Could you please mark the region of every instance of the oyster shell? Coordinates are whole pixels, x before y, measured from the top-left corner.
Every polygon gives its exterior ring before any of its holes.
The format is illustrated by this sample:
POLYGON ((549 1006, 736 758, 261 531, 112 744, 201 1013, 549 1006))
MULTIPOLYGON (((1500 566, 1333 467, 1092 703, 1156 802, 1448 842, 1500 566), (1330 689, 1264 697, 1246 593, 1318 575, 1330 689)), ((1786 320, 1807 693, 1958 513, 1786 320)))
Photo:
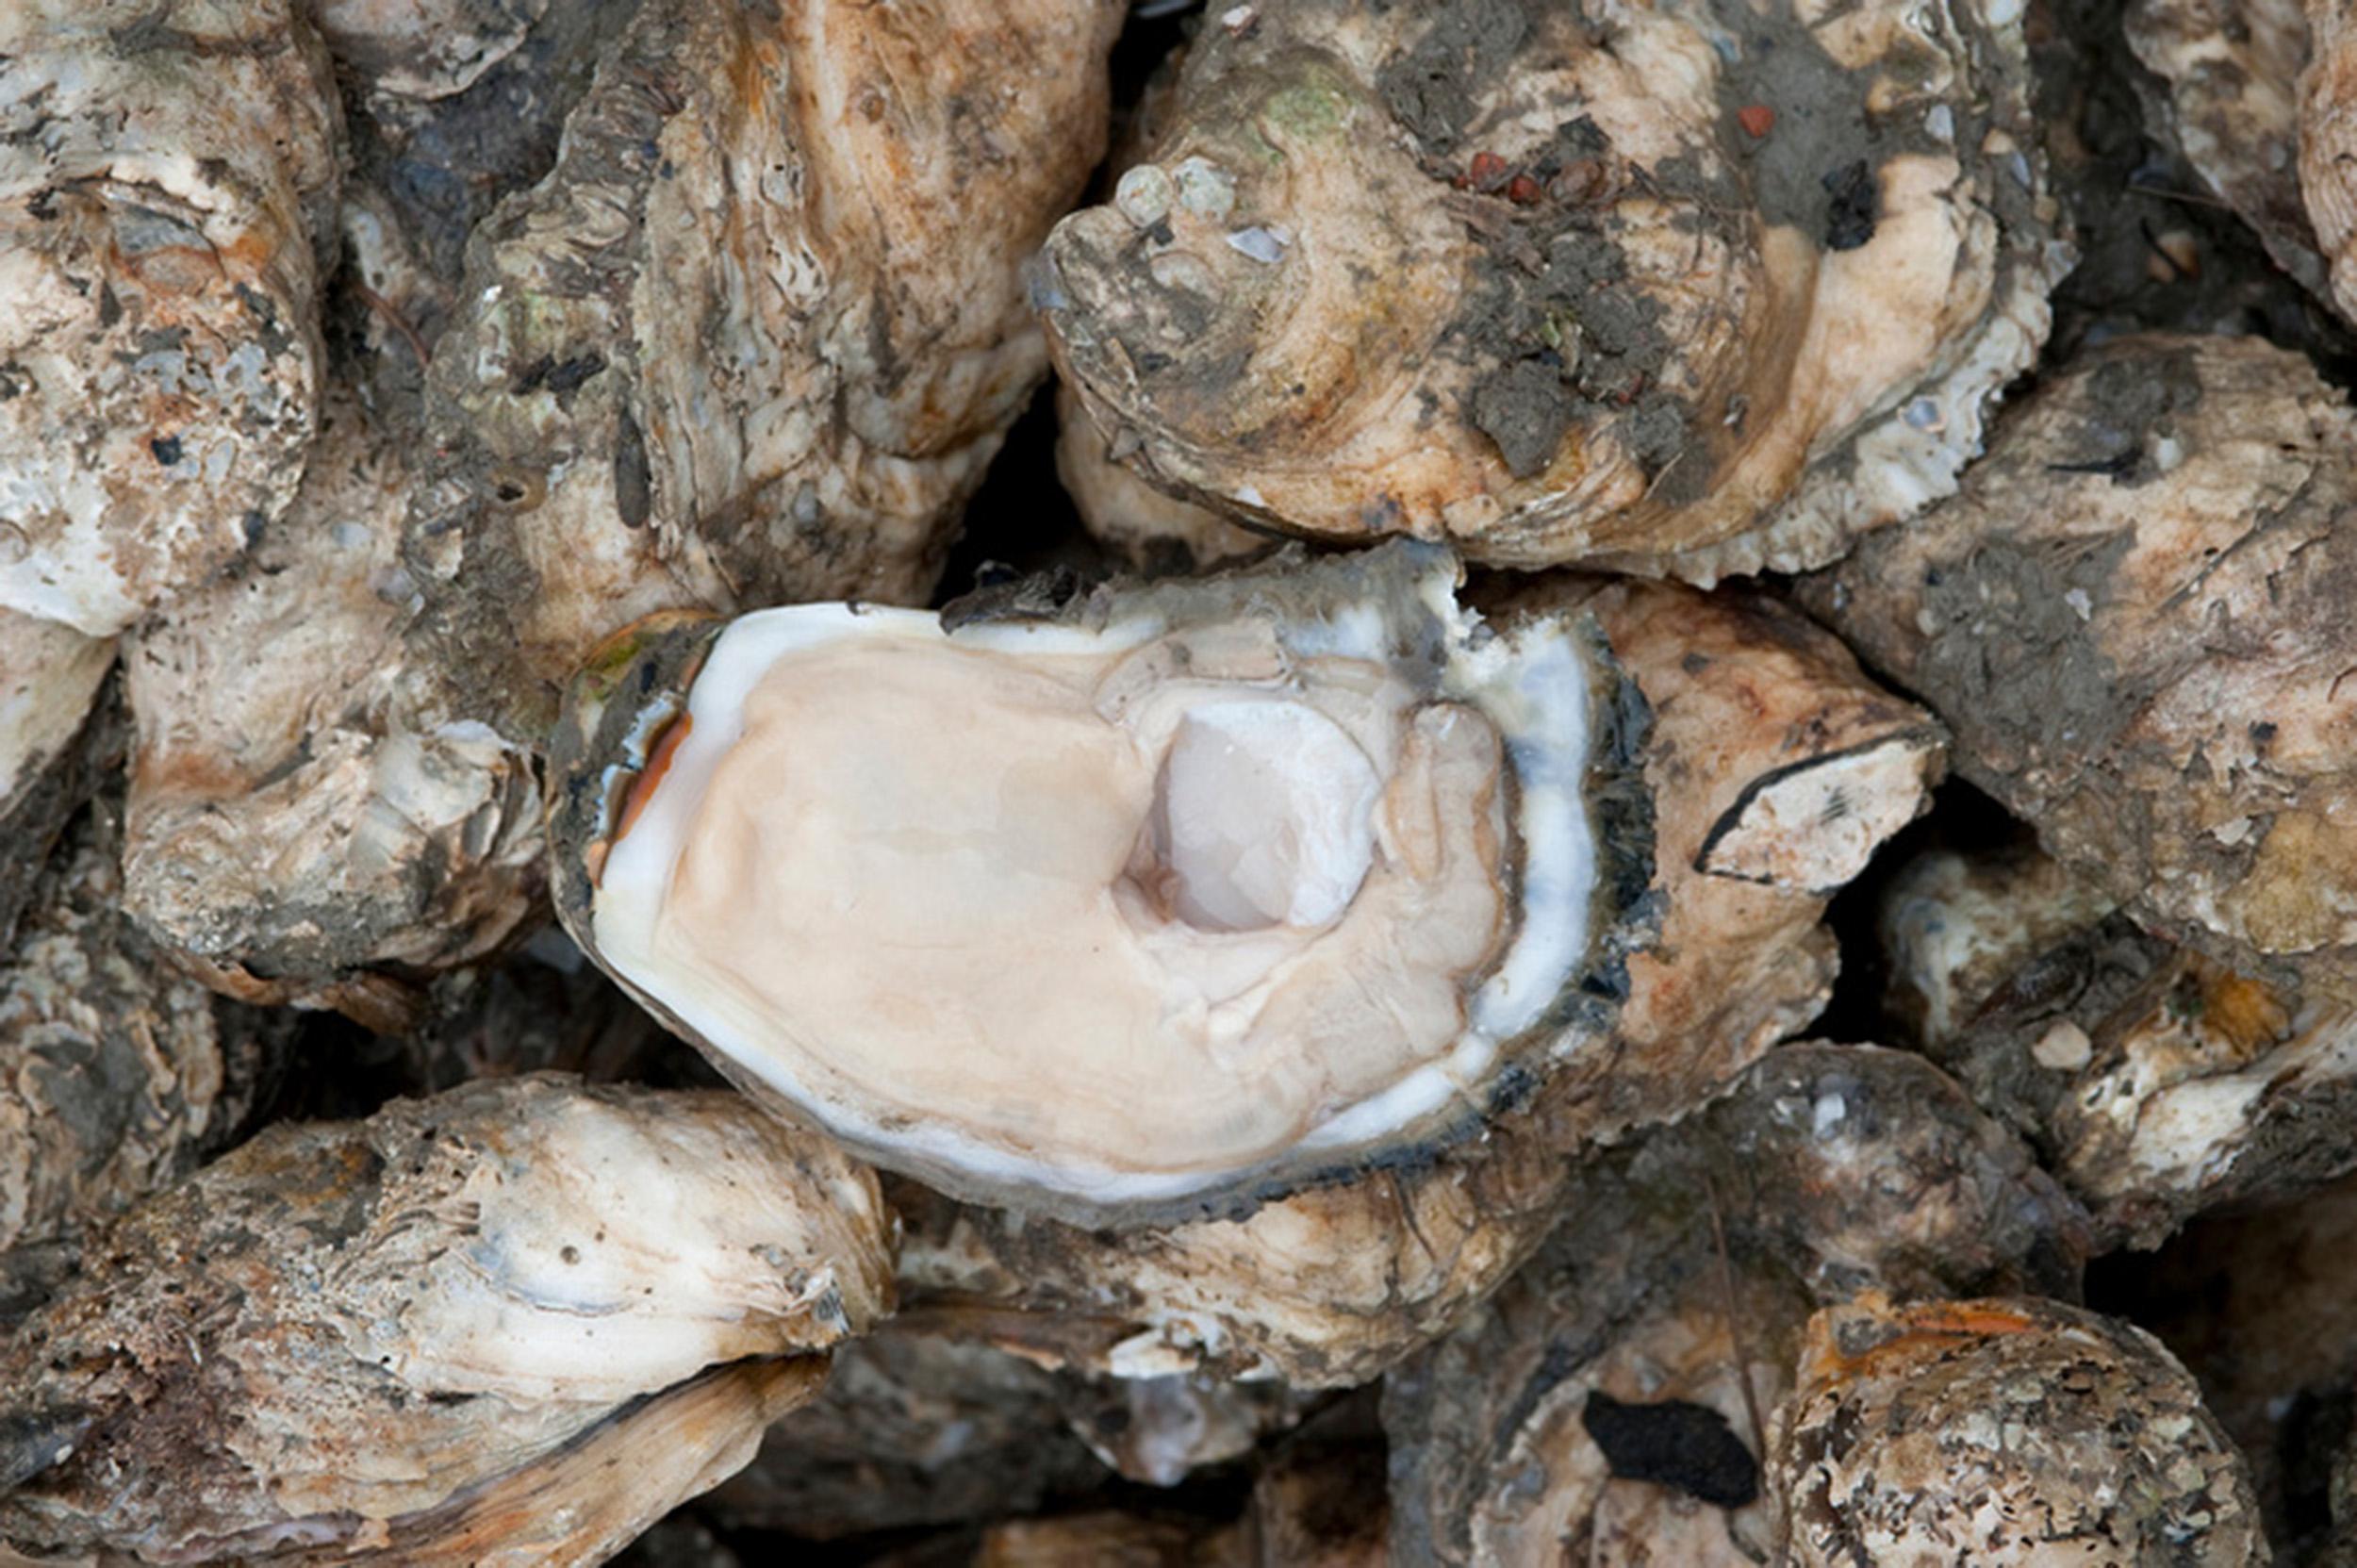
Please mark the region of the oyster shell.
POLYGON ((2357 1105, 2357 1008, 2335 999, 2297 996, 2152 935, 2117 914, 2058 938, 2009 973, 1958 1033, 1925 1048, 1970 1087, 1976 1098, 2039 1145, 2058 1178, 2085 1204, 2108 1241, 2153 1246, 2190 1215, 2223 1204, 2278 1199, 2357 1167, 2357 1141, 2345 1131, 2357 1105))
POLYGON ((1447 8, 1265 0, 1215 16, 1190 47, 1166 125, 1106 204, 1059 224, 1035 286, 1059 369, 1127 462, 1162 490, 1267 527, 1343 541, 1399 533, 1450 541, 1475 560, 1521 568, 1589 562, 1692 578, 1822 563, 1855 532, 1908 516, 1945 492, 1978 442, 1985 403, 2034 358, 2050 324, 2045 296, 2069 259, 2043 181, 2018 6, 1971 2, 1927 10, 1887 0, 1834 10, 1707 0, 1594 12, 1507 0, 1447 8))
POLYGON ((2115 902, 2036 848, 2026 835, 1993 847, 1970 850, 1942 845, 1920 852, 1898 868, 1878 895, 1876 927, 1886 976, 1884 1012, 1915 1048, 1936 1055, 1951 1044, 2015 975, 2069 937, 2111 915, 2115 902))
POLYGON ((2153 104, 2158 120, 2217 198, 2251 225, 2277 265, 2321 298, 2332 299, 2327 271, 2302 194, 2301 74, 2310 53, 2309 26, 2301 0, 2136 0, 2127 8, 2124 31, 2136 58, 2164 84, 2153 104))
POLYGON ((1204 569, 1261 554, 1272 547, 1272 537, 1238 525, 1215 511, 1159 491, 1113 458, 1108 444, 1068 387, 1059 384, 1056 402, 1059 423, 1056 470, 1090 535, 1138 570, 1151 574, 1204 569))
POLYGON ((2321 1549, 2332 1533, 2325 1519, 2333 1434, 2349 1431, 2357 1387, 2357 1180, 2345 1180, 2288 1203, 2197 1219, 2150 1255, 2116 1257, 2105 1283, 2109 1299, 2132 1306, 2140 1324, 2159 1337, 2199 1380, 2205 1400, 2246 1460, 2280 1561, 2330 1562, 2321 1549))
POLYGON ((2181 1365, 2147 1332, 2080 1309, 2034 1298, 1934 1301, 1901 1308, 1872 1293, 1811 1320, 1798 1392, 1779 1421, 1769 1481, 1789 1519, 1789 1560, 1800 1568, 1845 1568, 1856 1562, 1968 1561, 1998 1568, 2073 1562, 2194 1562, 2226 1568, 2269 1561, 2246 1468, 2181 1365))
POLYGON ((251 1001, 335 1007, 388 1032, 413 1020, 417 981, 493 953, 540 910, 543 840, 535 759, 484 724, 440 711, 418 667, 425 652, 404 636, 414 596, 397 556, 411 474, 402 448, 340 384, 329 393, 307 472, 291 508, 233 571, 186 594, 169 618, 128 643, 126 685, 139 735, 129 788, 124 904, 157 944, 220 990, 251 1001))
POLYGON ((12 948, 0 949, 0 1324, 28 1311, 73 1264, 86 1235, 123 1211, 178 1180, 241 1133, 275 1086, 290 1054, 294 1020, 216 998, 166 963, 121 911, 122 807, 112 791, 88 804, 32 884, 32 900, 12 948))
POLYGON ((314 16, 330 51, 378 91, 434 100, 465 91, 519 47, 527 32, 547 8, 548 0, 315 0, 314 16))
POLYGON ((2344 674, 2357 659, 2357 635, 2345 612, 2357 576, 2357 415, 2305 358, 2252 338, 2152 337, 2117 340, 2082 355, 2008 414, 1959 495, 1908 527, 1869 538, 1848 561, 1803 586, 1805 598, 1872 663, 1921 696, 1954 730, 1957 770, 2036 828, 2042 847, 2144 923, 2258 979, 2357 997, 2357 780, 2349 737, 2357 732, 2344 674))
POLYGON ((1106 589, 1056 605, 974 602, 942 617, 850 605, 800 605, 721 624, 660 622, 617 640, 575 684, 552 753, 559 774, 552 842, 559 911, 584 949, 760 1098, 823 1126, 878 1162, 973 1199, 1120 1226, 1232 1209, 1460 1138, 1599 1045, 1620 994, 1650 846, 1642 792, 1628 762, 1634 701, 1590 632, 1558 616, 1487 630, 1455 602, 1456 562, 1442 551, 1403 544, 1351 559, 1282 561, 1205 583, 1106 589))
POLYGON ((114 1225, 72 1283, 0 1344, 0 1538, 40 1551, 108 1550, 187 1562, 312 1550, 335 1560, 373 1548, 401 1562, 596 1561, 668 1506, 750 1458, 757 1432, 822 1380, 821 1352, 889 1311, 891 1223, 869 1176, 822 1141, 790 1131, 731 1093, 600 1090, 552 1075, 477 1085, 391 1106, 360 1124, 281 1124, 114 1225), (577 1527, 591 1544, 558 1545, 577 1527))
POLYGON ((0 609, 0 843, 10 848, 0 859, 0 946, 8 942, 40 867, 58 832, 86 798, 92 768, 81 765, 99 737, 95 730, 119 731, 119 726, 95 723, 107 674, 114 668, 116 648, 112 639, 91 639, 63 625, 0 609))
POLYGON ((327 56, 293 0, 20 0, 0 11, 0 297, 11 302, 0 324, 0 607, 64 622, 91 636, 109 636, 236 557, 291 501, 313 430, 318 371, 317 293, 329 258, 339 171, 338 95, 327 56))
POLYGON ((1066 1428, 1058 1378, 1013 1354, 915 1330, 896 1321, 837 1352, 826 1391, 773 1426, 754 1461, 706 1498, 699 1510, 731 1533, 766 1529, 820 1541, 874 1532, 961 1524, 1022 1513, 1101 1488, 1107 1477, 1103 1464, 1066 1428))
POLYGON ((474 228, 456 318, 436 349, 428 393, 434 456, 416 497, 405 551, 454 692, 487 721, 538 737, 563 682, 598 641, 635 617, 682 606, 723 610, 830 594, 920 602, 931 591, 963 505, 1047 366, 1017 272, 1102 151, 1109 91, 1103 62, 1123 11, 1117 0, 962 0, 913 8, 835 0, 806 7, 714 7, 701 0, 646 0, 621 28, 568 124, 553 169, 474 228))

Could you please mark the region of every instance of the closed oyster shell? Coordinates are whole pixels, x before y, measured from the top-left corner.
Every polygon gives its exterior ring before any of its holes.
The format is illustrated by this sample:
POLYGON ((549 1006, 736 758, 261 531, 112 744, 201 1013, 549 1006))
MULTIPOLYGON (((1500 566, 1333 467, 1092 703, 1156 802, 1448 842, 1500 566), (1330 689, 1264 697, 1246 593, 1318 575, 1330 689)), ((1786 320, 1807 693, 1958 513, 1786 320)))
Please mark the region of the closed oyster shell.
POLYGON ((102 1550, 195 1561, 378 1551, 404 1562, 597 1561, 669 1506, 750 1458, 758 1430, 819 1383, 825 1349, 889 1311, 891 1225, 869 1175, 822 1142, 788 1131, 731 1094, 599 1090, 550 1074, 395 1103, 363 1123, 281 1125, 123 1218, 89 1254, 82 1274, 0 1345, 0 1541, 44 1551, 102 1550))
POLYGON ((1409 533, 1505 567, 1593 563, 1696 580, 1833 559, 1854 533, 1910 516, 1943 493, 1978 443, 1986 403, 2034 358, 2049 326, 2046 293, 2069 260, 2042 173, 2018 7, 1962 3, 1929 11, 1887 2, 1835 11, 1705 1, 1591 12, 1505 0, 1442 8, 1319 0, 1272 0, 1215 15, 1189 49, 1164 124, 1105 204, 1059 224, 1034 287, 1059 369, 1124 460, 1160 489, 1257 525, 1338 541, 1409 533))
POLYGON ((318 299, 328 260, 339 173, 338 95, 325 52, 293 0, 24 0, 0 14, 0 295, 12 303, 0 325, 0 607, 63 622, 91 636, 110 636, 236 558, 291 502, 314 429, 319 384, 318 299))

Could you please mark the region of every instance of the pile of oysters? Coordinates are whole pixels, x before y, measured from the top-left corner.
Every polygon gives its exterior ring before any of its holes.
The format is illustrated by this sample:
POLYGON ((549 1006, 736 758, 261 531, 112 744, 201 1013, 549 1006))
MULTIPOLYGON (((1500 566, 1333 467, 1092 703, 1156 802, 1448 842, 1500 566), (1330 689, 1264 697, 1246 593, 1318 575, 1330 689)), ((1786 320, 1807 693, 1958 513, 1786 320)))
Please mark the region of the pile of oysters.
POLYGON ((0 34, 0 1563, 1286 1568, 2357 1562, 2357 14, 2337 0, 13 0, 0 34))

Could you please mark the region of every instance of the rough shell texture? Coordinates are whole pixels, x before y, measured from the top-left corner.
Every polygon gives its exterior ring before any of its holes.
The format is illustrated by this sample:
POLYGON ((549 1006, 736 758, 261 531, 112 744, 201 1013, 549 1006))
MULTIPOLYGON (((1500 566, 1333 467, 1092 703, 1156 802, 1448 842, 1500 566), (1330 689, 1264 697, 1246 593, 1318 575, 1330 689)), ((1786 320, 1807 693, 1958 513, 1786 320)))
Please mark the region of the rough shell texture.
POLYGON ((1961 1033, 1933 1053, 1971 1088, 1977 1099, 2023 1131, 2096 1218, 2106 1237, 2151 1246, 2194 1213, 2226 1203, 2285 1197, 2357 1165, 2349 1112, 2357 1099, 2357 1010, 2333 999, 2305 1001, 2140 931, 2116 916, 2059 940, 2007 977, 1961 1033))
POLYGON ((2049 325, 2046 292, 2068 261, 2040 171, 2018 11, 1967 3, 1921 11, 1884 3, 1834 12, 1695 3, 1592 14, 1508 0, 1447 8, 1279 0, 1221 14, 1190 49, 1167 127, 1104 205, 1060 224, 1036 288, 1060 368, 1126 460, 1162 489, 1276 528, 1343 540, 1399 532, 1450 539, 1475 560, 1523 567, 1589 561, 1697 578, 1824 562, 1855 532, 1907 516, 1945 492, 1978 441, 1984 402, 2034 357, 2049 325))
POLYGON ((2205 194, 2203 180, 2179 148, 2146 133, 2158 86, 2121 41, 2129 0, 2032 0, 2023 20, 2037 82, 2036 112, 2050 159, 2050 177, 2067 214, 2080 260, 2053 290, 2055 323, 2046 358, 2050 366, 2090 342, 2140 331, 2261 335, 2284 347, 2305 350, 2327 361, 2345 360, 2357 343, 2327 302, 2275 266, 2257 235, 2232 208, 2205 194))
POLYGON ((237 570, 185 596, 167 622, 130 642, 127 685, 139 738, 132 775, 125 866, 125 904, 164 950, 229 994, 258 1001, 336 1006, 378 1028, 397 1029, 412 1012, 412 981, 482 958, 510 938, 539 905, 542 844, 538 775, 531 759, 480 722, 454 722, 430 706, 414 648, 403 638, 411 593, 396 561, 409 471, 398 446, 346 392, 330 394, 319 442, 296 502, 237 570))
MULTIPOLYGON (((783 1404, 768 1371, 701 1396, 681 1386, 718 1362, 819 1351, 890 1310, 889 1224, 870 1177, 826 1145, 782 1129, 732 1095, 594 1089, 550 1075, 468 1087, 429 1100, 399 1102, 363 1123, 280 1125, 120 1221, 88 1255, 81 1275, 1 1345, 0 1538, 42 1550, 99 1547, 186 1560, 243 1559, 274 1547, 385 1548, 406 1561, 461 1561, 518 1526, 482 1520, 480 1509, 500 1503, 553 1529, 628 1470, 639 1523, 712 1479, 715 1453, 750 1458, 752 1436, 783 1404), (673 1419, 720 1424, 699 1439, 664 1431, 673 1419), (566 1461, 600 1449, 585 1469, 566 1461)), ((775 1372, 794 1396, 816 1391, 816 1367, 775 1372)))
POLYGON ((1945 732, 1927 713, 1871 681, 1842 644, 1779 602, 1738 589, 1706 594, 1670 585, 1559 578, 1523 586, 1503 602, 1505 609, 1567 597, 1596 617, 1655 713, 1645 765, 1656 812, 1656 888, 1665 905, 1659 940, 1630 960, 1631 994, 1620 1026, 1630 1046, 1598 1093, 1667 1109, 1695 1102, 1773 1044, 1801 1031, 1824 1004, 1837 968, 1833 939, 1821 924, 1830 895, 1859 874, 1879 844, 1927 809, 1946 766, 1945 732))
MULTIPOLYGON (((1526 587, 1535 607, 1592 612, 1655 714, 1642 760, 1657 815, 1654 896, 1666 904, 1657 946, 1629 958, 1629 989, 1612 1042, 1586 1073, 1560 1076, 1533 1107, 1500 1119, 1483 1143, 1442 1152, 1430 1164, 1298 1195, 1237 1223, 1212 1222, 1117 1240, 931 1201, 913 1204, 903 1274, 914 1300, 933 1303, 969 1332, 1081 1366, 1160 1373, 1195 1366, 1275 1372, 1307 1388, 1360 1382, 1445 1329, 1524 1261, 1561 1213, 1569 1151, 1603 1134, 1680 1114, 1815 1015, 1830 992, 1836 961, 1819 882, 1826 869, 1869 852, 1840 820, 1783 824, 1792 865, 1816 867, 1796 887, 1704 869, 1707 850, 1761 798, 1759 781, 1809 773, 1812 763, 1889 748, 1919 791, 1883 822, 1887 833, 1919 810, 1938 767, 1937 731, 1926 715, 1871 684, 1833 639, 1794 614, 1749 595, 1564 578, 1526 587)), ((1516 613, 1516 594, 1493 602, 1501 616, 1516 613)))
POLYGON ((2138 60, 2165 84, 2155 97, 2156 117, 2215 193, 2251 224, 2279 266, 2319 295, 2327 292, 2326 266, 2302 199, 2301 68, 2309 54, 2309 29, 2300 0, 2136 0, 2126 12, 2126 37, 2138 60))
MULTIPOLYGON (((475 226, 502 201, 539 181, 555 165, 565 121, 588 91, 602 52, 638 9, 639 0, 578 0, 542 13, 505 54, 460 91, 428 99, 384 91, 354 92, 347 104, 350 151, 340 221, 345 256, 323 322, 329 342, 357 345, 349 370, 379 420, 409 439, 421 438, 425 375, 433 351, 461 300, 466 244, 475 226)), ((411 34, 398 58, 387 36, 382 61, 393 70, 435 70, 436 39, 411 34)), ((453 0, 460 8, 480 8, 476 0, 453 0)), ((377 0, 360 0, 386 17, 377 0)))
POLYGON ((642 614, 687 604, 719 608, 839 595, 904 601, 929 592, 960 507, 1044 368, 1044 351, 1023 310, 1017 269, 1100 154, 1107 94, 1102 59, 1122 13, 1114 0, 966 0, 919 10, 835 1, 809 8, 717 8, 693 0, 649 0, 629 23, 570 120, 555 168, 474 231, 459 317, 437 347, 429 398, 438 457, 414 509, 407 555, 435 610, 453 678, 495 719, 545 723, 559 684, 600 638, 642 614))
POLYGON ((1624 1151, 1591 1159, 1574 1177, 1563 1224, 1525 1271, 1446 1338, 1388 1377, 1383 1408, 1393 1451, 1393 1555, 1399 1562, 1510 1564, 1680 1562, 1731 1567, 1772 1556, 1777 1520, 1759 1480, 1763 1418, 1791 1387, 1803 1329, 1812 1310, 1871 1283, 1912 1296, 2009 1287, 2074 1293, 2086 1238, 2084 1217, 2013 1136, 1978 1111, 1957 1085, 1916 1056, 1877 1048, 1803 1044, 1770 1051, 1708 1108, 1624 1151))
POLYGON ((0 609, 0 842, 11 847, 0 868, 0 946, 7 943, 49 849, 103 769, 93 753, 111 750, 120 740, 120 726, 98 721, 106 678, 114 664, 115 647, 110 640, 88 638, 67 627, 0 609))
POLYGON ((2143 1330, 2051 1301, 2004 1298, 1895 1306, 1871 1294, 1854 1305, 1828 1309, 1812 1321, 1799 1392, 1779 1420, 1770 1484, 1789 1513, 1789 1560, 1801 1568, 1843 1568, 1861 1560, 1904 1568, 1956 1561, 2039 1568, 2082 1564, 2223 1568, 2268 1561, 2246 1470, 2181 1365, 2143 1330))
POLYGON ((333 54, 378 91, 432 99, 462 91, 518 48, 530 27, 547 8, 548 0, 318 0, 315 11, 318 26, 333 54))
POLYGON ((290 1047, 291 1023, 216 998, 172 969, 120 912, 121 807, 104 798, 91 804, 43 869, 12 949, 0 956, 0 1323, 20 1316, 70 1266, 87 1231, 184 1175, 239 1134, 273 1088, 290 1047))
POLYGON ((26 0, 0 19, 0 294, 11 302, 0 333, 6 392, 0 408, 0 605, 109 635, 234 558, 292 500, 316 414, 318 295, 338 183, 337 96, 325 53, 290 0, 26 0))
POLYGON ((2341 0, 2311 0, 2306 11, 2308 57, 2299 86, 2297 134, 2299 189, 2327 274, 2331 297, 2347 318, 2357 322, 2357 10, 2341 0))
POLYGON ((1810 602, 1873 663, 1922 696, 1954 729, 1957 770, 2036 827, 2043 847, 2145 921, 2240 967, 2349 991, 2357 979, 2357 776, 2349 766, 2357 696, 2343 680, 2357 636, 2345 611, 2357 580, 2357 468, 2349 463, 2357 419, 2305 361, 2251 338, 2124 340, 2085 355, 2009 416, 1958 497, 1904 530, 1885 533, 1806 588, 1810 602))

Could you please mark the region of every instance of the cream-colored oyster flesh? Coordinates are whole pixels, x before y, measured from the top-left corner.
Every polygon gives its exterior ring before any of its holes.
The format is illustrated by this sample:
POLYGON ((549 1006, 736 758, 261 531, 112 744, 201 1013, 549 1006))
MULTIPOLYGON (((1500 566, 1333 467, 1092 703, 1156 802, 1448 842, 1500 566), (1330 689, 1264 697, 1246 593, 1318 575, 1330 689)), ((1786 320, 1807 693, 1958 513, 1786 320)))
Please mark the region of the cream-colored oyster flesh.
POLYGON ((1479 1120, 1508 1078, 1541 1072, 1589 1041, 1617 982, 1620 899, 1610 872, 1643 845, 1641 825, 1605 821, 1599 796, 1615 783, 1616 681, 1591 634, 1565 616, 1493 630, 1456 604, 1457 563, 1445 552, 1406 545, 1359 558, 1286 562, 1203 583, 1105 589, 1047 615, 982 606, 945 617, 837 604, 759 612, 711 635, 684 697, 630 710, 576 695, 558 767, 609 770, 584 838, 558 825, 558 877, 588 872, 560 902, 586 950, 750 1081, 889 1164, 967 1192, 1081 1211, 1189 1203, 1353 1165, 1479 1120), (611 766, 644 768, 624 792, 611 766))
POLYGON ((542 838, 538 778, 531 757, 486 725, 437 708, 424 652, 404 635, 415 595, 397 557, 412 472, 404 448, 340 382, 327 395, 320 438, 294 504, 231 572, 186 594, 170 619, 128 642, 127 685, 138 734, 128 806, 124 902, 151 936, 210 984, 249 1000, 338 1007, 378 1028, 397 1029, 409 1010, 412 982, 493 953, 539 909, 542 838))
POLYGON ((64 622, 91 635, 110 635, 236 557, 293 496, 316 414, 318 288, 328 257, 337 187, 338 93, 324 51, 293 0, 22 0, 0 10, 0 606, 64 622))
POLYGON ((281 1124, 118 1222, 87 1255, 81 1275, 0 1343, 0 1465, 15 1484, 0 1494, 0 1537, 27 1549, 136 1553, 152 1561, 246 1560, 278 1547, 384 1553, 399 1561, 597 1560, 596 1556, 483 1557, 503 1537, 547 1545, 574 1526, 620 1535, 750 1458, 758 1430, 819 1382, 810 1361, 891 1310, 891 1223, 869 1172, 728 1093, 603 1089, 544 1074, 392 1104, 362 1123, 281 1124), (639 1444, 614 1441, 613 1426, 664 1411, 639 1444), (721 1367, 751 1377, 733 1395, 696 1382, 721 1367), (530 1528, 486 1519, 507 1506, 533 1516, 530 1528), (783 1389, 758 1362, 783 1357, 783 1389))
POLYGON ((1927 11, 1887 0, 1836 10, 1699 0, 1592 13, 1508 0, 1463 8, 1269 0, 1202 27, 1146 157, 1123 173, 1111 201, 1059 224, 1034 287, 1059 368, 1121 459, 1162 490, 1261 526, 1343 541, 1399 533, 1450 541, 1474 560, 1519 568, 1586 562, 1697 579, 1832 559, 1854 533, 1911 515, 1943 493, 1978 445, 1985 403, 2034 358, 2050 324, 2046 294, 2069 259, 2043 178, 2018 6, 1970 3, 1927 11))

